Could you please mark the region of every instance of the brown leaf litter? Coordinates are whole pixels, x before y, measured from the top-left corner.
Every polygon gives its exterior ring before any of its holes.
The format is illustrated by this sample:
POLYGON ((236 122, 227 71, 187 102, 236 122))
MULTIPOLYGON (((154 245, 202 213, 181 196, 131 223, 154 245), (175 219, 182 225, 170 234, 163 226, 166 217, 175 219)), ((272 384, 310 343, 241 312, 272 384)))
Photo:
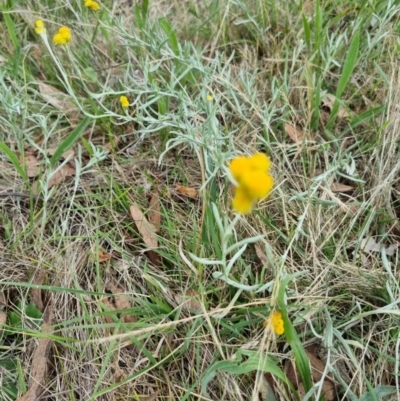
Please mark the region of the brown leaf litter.
POLYGON ((16 399, 16 401, 34 401, 38 400, 43 390, 47 371, 48 358, 52 345, 52 341, 45 335, 51 333, 52 329, 51 328, 53 313, 53 303, 51 299, 50 300, 43 315, 43 323, 41 329, 43 337, 39 338, 37 347, 33 354, 32 358, 29 389, 27 393, 23 396, 16 399))
POLYGON ((132 217, 145 245, 149 248, 158 248, 158 241, 156 235, 155 236, 156 229, 153 224, 149 223, 139 207, 135 205, 130 205, 130 212, 132 217))
MULTIPOLYGON (((68 150, 62 154, 61 158, 65 159, 70 161, 74 159, 75 155, 75 151, 72 149, 70 149, 68 150)), ((53 156, 57 150, 57 148, 49 148, 48 150, 47 148, 47 153, 49 156, 53 156)))
POLYGON ((111 254, 106 252, 102 249, 100 249, 98 253, 98 260, 100 263, 111 259, 114 256, 111 254))
POLYGON ((44 100, 62 113, 70 115, 71 119, 76 120, 78 116, 79 112, 79 108, 71 101, 71 97, 67 94, 61 91, 53 86, 40 81, 38 83, 39 90, 44 100))
MULTIPOLYGON (((132 304, 129 298, 125 293, 124 289, 116 284, 110 280, 105 286, 105 292, 111 295, 103 298, 102 301, 108 310, 113 311, 119 310, 117 317, 125 323, 130 323, 138 321, 135 316, 129 314, 129 312, 120 312, 123 310, 132 308, 132 304)), ((109 315, 105 315, 105 321, 110 324, 114 323, 114 319, 109 315)), ((113 334, 113 329, 110 329, 110 333, 113 334)))
POLYGON ((152 196, 150 200, 149 209, 149 221, 153 226, 156 231, 154 232, 158 232, 160 228, 161 220, 160 204, 160 200, 158 191, 155 191, 152 196))
MULTIPOLYGON (((68 165, 65 165, 59 169, 54 173, 52 175, 48 182, 47 189, 49 189, 55 185, 57 185, 65 181, 68 177, 72 177, 75 176, 76 172, 75 168, 74 168, 67 164, 68 165)), ((39 194, 39 182, 35 181, 32 186, 32 192, 35 196, 39 194)))
POLYGON ((158 265, 160 262, 160 258, 158 254, 154 251, 158 246, 158 240, 156 234, 157 230, 155 226, 148 221, 138 206, 134 204, 130 206, 130 212, 133 219, 140 235, 144 243, 149 249, 148 255, 153 264, 158 265))
POLYGON ((304 137, 305 137, 304 133, 291 124, 287 123, 285 123, 285 130, 287 134, 293 142, 297 143, 301 143, 302 142, 304 137))
POLYGON ((201 313, 203 312, 203 310, 199 301, 199 295, 197 291, 193 289, 188 289, 185 294, 177 293, 172 293, 173 296, 175 300, 178 305, 182 306, 182 309, 189 311, 193 310, 193 311, 201 313))
POLYGON ((40 172, 40 163, 34 154, 30 152, 25 152, 23 159, 21 156, 20 161, 24 161, 26 169, 27 176, 30 178, 36 177, 40 172))
MULTIPOLYGON (((7 320, 7 315, 3 310, 7 303, 6 299, 3 293, 0 293, 0 329, 1 331, 3 324, 4 326, 7 320)), ((0 334, 1 336, 1 332, 0 330, 0 334)))
MULTIPOLYGON (((30 296, 31 300, 36 307, 42 312, 44 312, 45 307, 43 297, 43 293, 42 289, 38 288, 33 288, 31 291, 30 296)), ((40 269, 37 273, 33 281, 33 284, 39 285, 43 285, 47 272, 45 269, 41 268, 40 269)))
MULTIPOLYGON (((331 94, 327 94, 320 100, 322 101, 322 105, 331 112, 333 108, 335 102, 337 98, 333 95, 331 94)), ((345 108, 341 105, 340 104, 337 116, 341 119, 347 119, 349 118, 349 114, 345 108)))
POLYGON ((254 245, 256 254, 259 259, 263 265, 267 265, 268 263, 268 259, 265 253, 262 249, 260 245, 256 244, 254 245))
MULTIPOLYGON (((309 360, 311 368, 312 379, 314 383, 318 382, 322 379, 322 375, 325 369, 326 362, 319 358, 317 354, 317 346, 308 346, 305 350, 307 356, 309 360)), ((286 376, 293 386, 298 392, 301 399, 305 396, 306 392, 303 383, 301 382, 300 375, 293 361, 289 361, 286 366, 286 376)), ((325 401, 334 401, 336 398, 336 390, 334 380, 331 375, 327 375, 329 376, 325 376, 322 387, 322 394, 321 394, 325 401)))
POLYGON ((182 195, 193 199, 197 199, 199 194, 198 190, 194 188, 177 185, 176 188, 177 192, 182 195))
POLYGON ((333 193, 334 192, 349 192, 354 190, 354 187, 349 185, 338 183, 333 183, 330 187, 333 193))

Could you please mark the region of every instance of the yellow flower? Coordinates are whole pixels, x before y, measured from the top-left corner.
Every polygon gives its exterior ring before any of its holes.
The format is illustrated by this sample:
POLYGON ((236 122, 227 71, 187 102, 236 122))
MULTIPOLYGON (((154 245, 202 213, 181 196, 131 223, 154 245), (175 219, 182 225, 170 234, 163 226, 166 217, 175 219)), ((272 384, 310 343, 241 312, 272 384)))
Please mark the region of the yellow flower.
POLYGON ((276 335, 282 335, 284 332, 284 322, 282 317, 282 313, 278 311, 273 311, 269 317, 267 324, 269 323, 271 326, 276 335))
POLYGON ((60 27, 58 32, 67 40, 68 43, 71 39, 71 32, 69 28, 65 26, 61 26, 63 27, 60 27))
POLYGON ((65 45, 69 42, 67 40, 62 34, 58 33, 53 36, 53 41, 55 45, 65 45))
POLYGON ((235 194, 232 203, 233 208, 237 211, 236 212, 243 214, 247 214, 251 212, 254 201, 253 198, 249 197, 247 193, 241 187, 237 187, 235 190, 235 194))
POLYGON ((238 185, 235 192, 232 206, 236 212, 245 214, 250 212, 255 202, 265 197, 271 192, 274 182, 273 178, 268 172, 271 166, 270 160, 264 153, 257 153, 249 157, 243 156, 239 156, 229 162, 229 168, 233 177, 237 182, 238 185))
POLYGON ((96 11, 100 9, 100 6, 98 2, 91 0, 86 0, 85 2, 85 6, 90 9, 94 11, 96 11))
POLYGON ((45 32, 46 31, 44 22, 41 20, 37 20, 35 23, 35 31, 37 34, 41 34, 45 32))
POLYGON ((212 95, 208 94, 210 95, 207 95, 207 99, 208 101, 212 101, 213 99, 212 95))
POLYGON ((60 27, 58 33, 54 35, 53 40, 54 44, 57 45, 66 45, 71 39, 71 32, 69 28, 65 26, 61 26, 63 27, 60 27))
POLYGON ((240 181, 240 184, 243 190, 247 192, 249 196, 255 199, 261 199, 267 196, 271 192, 273 185, 274 181, 272 177, 266 172, 261 170, 251 170, 244 173, 240 181))
POLYGON ((250 160, 248 157, 244 156, 238 156, 230 162, 229 167, 230 170, 233 177, 236 181, 240 182, 240 179, 244 172, 248 171, 251 167, 250 160))
POLYGON ((266 154, 262 153, 256 153, 250 157, 250 163, 252 168, 267 171, 269 171, 271 164, 270 160, 266 154))
POLYGON ((119 100, 120 100, 121 106, 124 108, 128 108, 130 103, 129 102, 128 98, 127 97, 122 95, 119 100))

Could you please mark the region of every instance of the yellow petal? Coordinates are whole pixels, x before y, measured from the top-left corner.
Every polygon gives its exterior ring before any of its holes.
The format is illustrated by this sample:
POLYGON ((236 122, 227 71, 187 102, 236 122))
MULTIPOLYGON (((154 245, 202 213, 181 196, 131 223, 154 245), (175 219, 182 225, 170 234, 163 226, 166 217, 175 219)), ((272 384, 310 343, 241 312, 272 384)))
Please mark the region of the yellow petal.
POLYGON ((245 172, 249 170, 250 166, 250 161, 248 157, 244 156, 239 156, 229 162, 229 168, 234 179, 239 182, 241 177, 245 172))
POLYGON ((63 27, 60 27, 58 33, 62 35, 66 40, 66 42, 69 42, 71 39, 71 32, 69 28, 65 26, 61 26, 63 27))
POLYGON ((271 192, 274 182, 273 178, 267 172, 260 170, 251 170, 246 172, 242 175, 240 183, 243 188, 251 198, 261 199, 267 196, 271 192))
POLYGON ((68 43, 68 40, 60 33, 58 33, 54 35, 53 40, 54 44, 57 45, 64 45, 68 43))
POLYGON ((282 317, 282 313, 278 311, 273 311, 275 312, 272 312, 269 318, 270 323, 272 327, 272 328, 277 335, 280 335, 284 333, 284 322, 282 317))
POLYGON ((245 214, 247 214, 251 212, 253 206, 254 200, 248 196, 246 192, 242 190, 242 188, 238 187, 235 190, 235 194, 232 202, 232 206, 234 210, 238 213, 245 214))
POLYGON ((35 32, 38 34, 40 34, 46 31, 44 23, 42 20, 37 20, 35 23, 35 32))
POLYGON ((120 102, 122 107, 124 108, 128 108, 130 103, 129 102, 128 98, 127 97, 122 95, 121 97, 120 95, 120 102))
POLYGON ((252 169, 267 171, 269 170, 271 166, 271 162, 269 158, 266 154, 262 153, 256 153, 250 157, 250 164, 252 169))

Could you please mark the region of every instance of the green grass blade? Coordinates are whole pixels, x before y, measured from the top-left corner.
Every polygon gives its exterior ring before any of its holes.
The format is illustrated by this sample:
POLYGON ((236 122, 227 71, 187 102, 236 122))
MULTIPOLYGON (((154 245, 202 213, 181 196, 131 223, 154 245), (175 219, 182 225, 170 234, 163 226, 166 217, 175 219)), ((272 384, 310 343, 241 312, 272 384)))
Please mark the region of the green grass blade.
MULTIPOLYGON (((20 45, 20 43, 17 37, 14 27, 14 23, 12 19, 8 13, 7 12, 3 12, 4 21, 5 21, 10 38, 13 45, 15 49, 19 49, 20 45)), ((3 11, 6 11, 7 7, 3 5, 3 11)))
POLYGON ((20 162, 18 158, 15 154, 4 142, 0 142, 0 151, 2 151, 13 165, 21 177, 25 182, 28 182, 28 177, 24 169, 20 164, 20 162))
POLYGON ((331 129, 336 117, 339 110, 340 105, 339 100, 349 82, 353 72, 358 60, 359 54, 359 49, 360 35, 358 31, 354 37, 349 47, 343 67, 342 73, 339 80, 336 93, 336 99, 332 108, 331 115, 328 123, 326 127, 327 131, 331 129))
POLYGON ((52 167, 59 161, 63 154, 73 146, 82 134, 86 128, 90 121, 89 117, 85 117, 82 121, 71 133, 68 137, 64 139, 64 140, 57 149, 51 158, 50 163, 52 167))
POLYGON ((307 47, 307 49, 311 54, 311 32, 310 25, 305 15, 303 14, 302 13, 302 18, 304 33, 306 43, 307 47))
POLYGON ((229 374, 238 375, 245 374, 256 370, 266 373, 270 373, 292 388, 291 384, 282 370, 278 366, 270 356, 261 354, 261 353, 254 351, 250 351, 242 349, 238 351, 236 360, 225 360, 214 363, 207 371, 204 377, 203 377, 201 386, 203 394, 209 397, 207 390, 208 383, 214 378, 217 371, 222 371, 229 374), (242 354, 248 357, 246 360, 242 361, 242 354))
POLYGON ((351 76, 356 65, 358 60, 358 50, 360 43, 360 36, 359 32, 357 32, 350 44, 350 46, 343 67, 342 74, 340 77, 336 92, 336 99, 333 105, 330 118, 326 127, 327 130, 331 130, 332 127, 339 110, 340 105, 339 100, 345 89, 350 80, 351 76))
MULTIPOLYGON (((318 53, 321 45, 323 33, 322 32, 322 27, 323 23, 322 12, 320 1, 321 0, 317 0, 316 2, 315 9, 315 17, 314 38, 314 51, 318 53)), ((319 54, 318 57, 319 59, 319 54)))
POLYGON ((150 0, 142 0, 141 12, 142 14, 143 20, 146 20, 148 15, 149 1, 150 0))
POLYGON ((359 51, 360 35, 358 31, 354 36, 349 47, 343 67, 342 74, 341 74, 337 88, 336 97, 340 98, 350 80, 354 69, 358 61, 359 55, 359 51))
POLYGON ((285 336, 293 352, 296 366, 298 370, 306 392, 306 393, 313 387, 309 360, 302 344, 288 316, 287 307, 284 302, 285 294, 285 290, 290 281, 294 278, 294 275, 290 275, 283 280, 280 286, 278 294, 278 306, 284 321, 285 336))
POLYGON ((175 55, 179 56, 180 52, 179 47, 179 43, 176 35, 171 25, 165 18, 160 18, 159 23, 168 37, 170 42, 171 47, 175 55))

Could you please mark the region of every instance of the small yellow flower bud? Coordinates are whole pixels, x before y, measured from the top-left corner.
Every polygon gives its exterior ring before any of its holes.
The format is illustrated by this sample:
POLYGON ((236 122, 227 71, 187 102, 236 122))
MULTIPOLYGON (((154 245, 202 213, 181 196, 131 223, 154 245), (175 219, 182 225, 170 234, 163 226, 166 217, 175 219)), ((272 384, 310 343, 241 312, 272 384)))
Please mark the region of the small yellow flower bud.
POLYGON ((122 95, 119 100, 120 100, 121 106, 124 108, 128 108, 130 103, 129 102, 128 98, 127 97, 122 95))

